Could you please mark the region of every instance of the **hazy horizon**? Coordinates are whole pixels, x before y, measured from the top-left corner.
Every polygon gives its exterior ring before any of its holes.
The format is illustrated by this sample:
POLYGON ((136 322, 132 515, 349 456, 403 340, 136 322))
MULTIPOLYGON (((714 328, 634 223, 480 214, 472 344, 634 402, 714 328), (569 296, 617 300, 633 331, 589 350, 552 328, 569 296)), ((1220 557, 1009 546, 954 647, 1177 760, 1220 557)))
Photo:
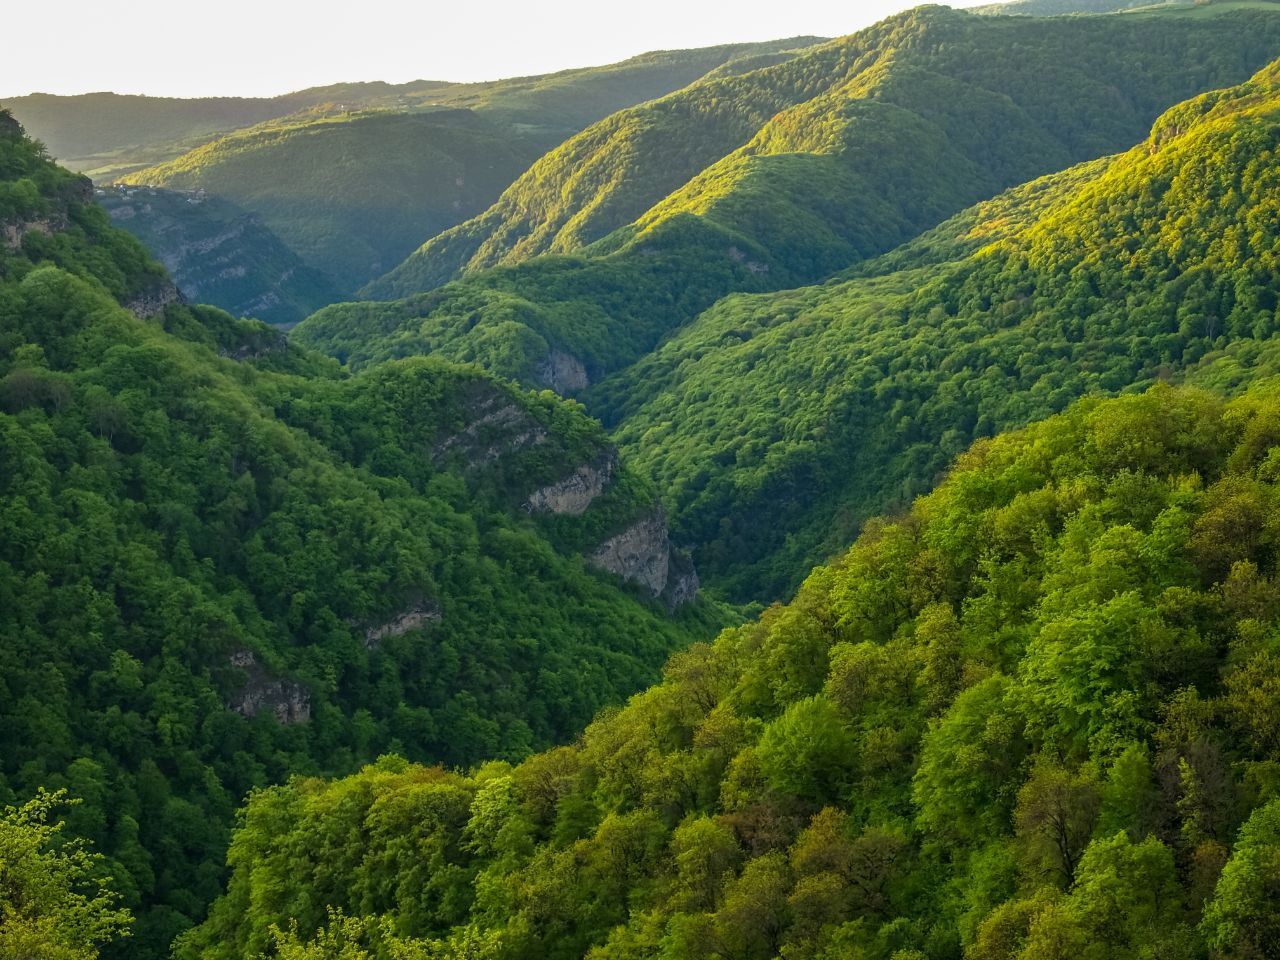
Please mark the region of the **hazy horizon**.
MULTIPOLYGON (((319 16, 294 0, 269 6, 244 0, 226 0, 215 14, 174 16, 172 3, 140 0, 125 17, 79 17, 80 27, 59 38, 60 56, 52 60, 45 45, 19 44, 0 65, 0 98, 7 99, 39 93, 66 96, 93 93, 171 97, 267 97, 338 83, 383 81, 398 84, 414 81, 481 82, 612 63, 654 50, 693 48, 809 35, 831 37, 848 34, 919 3, 885 0, 841 4, 827 0, 796 0, 787 4, 658 1, 604 18, 588 0, 552 0, 537 7, 505 0, 465 11, 407 7, 399 0, 367 0, 356 17, 319 16)), ((35 6, 11 12, 15 36, 45 32, 48 14, 35 6)), ((985 0, 954 0, 951 6, 972 6, 985 0)))

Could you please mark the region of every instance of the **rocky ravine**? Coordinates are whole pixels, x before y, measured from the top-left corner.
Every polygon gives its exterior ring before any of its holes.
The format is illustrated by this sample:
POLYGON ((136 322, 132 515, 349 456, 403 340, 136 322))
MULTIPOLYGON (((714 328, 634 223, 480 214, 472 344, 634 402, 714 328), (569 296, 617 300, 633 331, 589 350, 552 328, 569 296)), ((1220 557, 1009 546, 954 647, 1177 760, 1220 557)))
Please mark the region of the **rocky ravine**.
MULTIPOLYGON (((653 597, 663 597, 672 610, 696 598, 699 583, 691 561, 670 545, 666 519, 661 507, 654 507, 595 547, 586 557, 589 564, 640 586, 653 597)), ((480 470, 508 457, 517 456, 550 440, 546 428, 510 395, 494 390, 479 390, 469 405, 467 424, 436 443, 431 456, 438 465, 452 460, 468 472, 480 470)), ((522 508, 531 515, 580 516, 587 512, 599 497, 606 492, 622 468, 614 448, 605 446, 593 461, 575 466, 567 475, 526 495, 522 508)))

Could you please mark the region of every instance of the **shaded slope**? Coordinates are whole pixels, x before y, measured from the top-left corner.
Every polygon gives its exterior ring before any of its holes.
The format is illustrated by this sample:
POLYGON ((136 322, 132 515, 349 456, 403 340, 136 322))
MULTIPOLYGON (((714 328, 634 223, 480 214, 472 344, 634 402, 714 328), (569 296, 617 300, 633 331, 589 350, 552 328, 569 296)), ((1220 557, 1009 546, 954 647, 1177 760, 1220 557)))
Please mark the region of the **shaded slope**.
POLYGON ((166 268, 188 300, 211 304, 238 316, 246 316, 274 324, 292 324, 340 297, 323 275, 303 263, 300 258, 254 216, 226 201, 216 198, 141 187, 131 195, 124 188, 99 191, 98 201, 107 209, 114 223, 134 235, 166 268))
POLYGON ((169 162, 125 177, 126 184, 152 184, 175 190, 202 189, 254 213, 310 266, 327 274, 340 289, 351 290, 395 262, 424 237, 483 207, 550 143, 538 136, 514 136, 508 127, 488 122, 470 111, 444 110, 421 113, 385 113, 317 118, 298 116, 233 133, 169 162))
POLYGON ((217 893, 233 809, 247 790, 302 772, 349 770, 391 748, 456 765, 500 752, 515 756, 573 735, 598 709, 648 683, 666 654, 710 630, 717 615, 703 604, 670 614, 693 598, 696 580, 669 542, 651 489, 618 460, 599 425, 557 397, 525 393, 477 371, 421 358, 347 379, 331 361, 302 352, 266 326, 156 296, 165 274, 88 199, 87 181, 55 166, 0 112, 0 497, 0 804, 64 786, 83 802, 70 817, 71 830, 94 841, 139 925, 123 956, 157 958, 217 893), (148 293, 146 318, 121 307, 148 293))

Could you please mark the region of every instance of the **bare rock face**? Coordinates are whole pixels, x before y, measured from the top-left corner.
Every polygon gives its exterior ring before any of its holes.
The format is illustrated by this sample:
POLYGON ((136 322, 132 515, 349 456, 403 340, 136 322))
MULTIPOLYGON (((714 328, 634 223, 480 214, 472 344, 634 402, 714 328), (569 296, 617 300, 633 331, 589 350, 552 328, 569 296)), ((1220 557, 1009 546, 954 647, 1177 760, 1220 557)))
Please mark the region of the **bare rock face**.
POLYGON ((574 472, 564 479, 535 491, 529 497, 523 506, 529 513, 547 513, 578 516, 585 512, 593 501, 605 490, 611 480, 617 465, 616 453, 610 452, 597 463, 580 465, 574 472))
POLYGON ((160 314, 171 304, 184 302, 181 292, 172 282, 166 280, 156 284, 123 303, 124 307, 141 319, 149 319, 160 314))
POLYGON ((0 235, 3 239, 4 246, 11 251, 16 250, 21 246, 23 238, 30 233, 39 233, 49 236, 67 226, 66 216, 14 221, 0 224, 0 235))
POLYGON ((662 595, 666 602, 669 610, 673 612, 680 607, 693 601, 697 596, 700 586, 698 575, 691 559, 684 553, 673 548, 670 555, 667 582, 662 595))
POLYGON ((659 509, 606 541, 590 556, 589 562, 643 587, 655 597, 661 595, 667 584, 670 554, 667 526, 663 512, 659 509))
POLYGON ((568 395, 585 389, 590 383, 586 369, 578 358, 557 348, 552 348, 537 373, 537 381, 562 395, 568 395))
POLYGON ((310 718, 310 694, 302 685, 293 681, 276 677, 257 661, 253 651, 239 650, 230 655, 230 664, 244 672, 245 683, 227 704, 228 708, 246 717, 252 717, 265 710, 273 712, 281 724, 295 724, 308 722, 310 718))
POLYGON ((433 458, 438 465, 460 451, 469 469, 488 465, 505 455, 545 442, 547 435, 546 429, 506 395, 494 391, 485 393, 476 402, 471 412, 474 418, 464 429, 437 443, 433 451, 433 458))
POLYGON ((409 632, 432 624, 441 622, 442 616, 438 607, 424 599, 418 599, 383 622, 368 625, 364 628, 365 646, 370 649, 376 649, 384 639, 401 636, 409 632))

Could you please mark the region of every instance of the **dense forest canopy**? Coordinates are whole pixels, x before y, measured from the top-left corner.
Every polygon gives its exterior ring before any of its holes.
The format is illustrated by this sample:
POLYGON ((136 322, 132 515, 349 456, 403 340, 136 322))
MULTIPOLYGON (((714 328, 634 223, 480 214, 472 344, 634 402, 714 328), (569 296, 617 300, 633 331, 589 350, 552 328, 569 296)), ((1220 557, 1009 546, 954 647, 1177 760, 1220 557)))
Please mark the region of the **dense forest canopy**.
MULTIPOLYGON (((682 542, 692 545, 705 582, 738 600, 784 597, 813 565, 849 543, 863 520, 926 490, 951 458, 975 438, 1061 410, 1073 398, 1094 390, 1118 390, 1193 365, 1208 351, 1243 337, 1265 340, 1271 327, 1253 322, 1269 309, 1266 185, 1274 80, 1267 71, 1223 101, 1219 114, 1195 120, 1200 100, 1148 124, 1132 138, 1146 143, 1104 165, 1078 167, 961 214, 934 234, 880 260, 876 254, 904 232, 934 222, 941 208, 937 171, 949 171, 953 198, 995 189, 999 170, 989 164, 981 177, 952 154, 920 150, 901 104, 955 133, 950 150, 969 149, 976 158, 994 156, 963 123, 1002 101, 973 92, 1021 86, 1021 116, 1056 132, 1044 161, 1101 149, 1125 127, 1106 107, 1115 91, 1092 86, 1111 69, 1140 76, 1154 104, 1159 77, 1167 86, 1191 82, 1185 70, 1235 70, 1243 57, 1280 47, 1280 17, 1257 13, 1223 15, 1202 23, 1160 17, 1118 28, 1086 18, 1060 21, 979 17, 928 8, 759 73, 806 77, 839 51, 903 50, 881 67, 854 71, 867 101, 844 88, 777 116, 752 143, 655 208, 635 226, 579 254, 492 269, 406 301, 328 307, 297 328, 299 340, 356 365, 428 352, 576 392, 659 486, 682 542), (915 226, 849 214, 848 225, 862 233, 862 257, 855 278, 759 296, 721 295, 782 285, 789 278, 861 259, 835 240, 812 261, 817 211, 828 219, 862 209, 890 211, 895 218, 918 203, 915 226), (1038 86, 1023 73, 1052 58, 1059 43, 1088 41, 1068 75, 1038 86), (840 195, 822 193, 829 163, 874 172, 880 184, 840 195), (548 358, 565 352, 582 364, 568 382, 548 358), (1168 263, 1171 232, 1151 223, 1179 222, 1178 272, 1168 263), (950 96, 943 70, 966 77, 968 95, 950 96), (1026 56, 1011 61, 996 54, 1015 37, 1026 56), (1237 255, 1224 256, 1217 235, 1242 238, 1237 255), (758 162, 795 172, 757 180, 758 162), (798 212, 793 221, 770 214, 773 201, 798 212), (1243 51, 1238 30, 1247 23, 1256 51, 1243 51), (1230 201, 1208 206, 1200 195, 1225 192, 1230 201), (879 110, 897 122, 862 122, 879 110), (1232 193, 1227 185, 1244 176, 1248 190, 1232 193)), ((1025 137, 1003 144, 1014 181, 1026 171, 1025 137)))
POLYGON ((1018 960, 1088 957, 1271 957, 1280 871, 1280 734, 1275 709, 1280 680, 1275 496, 1280 396, 1274 383, 1228 403, 1203 392, 1157 387, 1142 395, 1080 405, 1028 430, 976 444, 938 489, 898 520, 874 523, 840 561, 815 571, 792 602, 671 659, 663 682, 592 724, 577 743, 512 764, 492 762, 465 775, 388 759, 333 783, 304 778, 254 794, 232 844, 233 880, 208 922, 181 940, 178 957, 226 960, 259 956, 371 958, 814 958, 1018 960))
POLYGON ((516 756, 574 735, 598 710, 643 686, 671 651, 714 629, 719 614, 697 603, 680 614, 584 560, 606 539, 655 514, 652 490, 619 464, 576 514, 532 513, 522 505, 530 495, 612 455, 600 425, 554 395, 525 393, 473 369, 420 358, 350 378, 331 362, 289 346, 275 330, 207 308, 137 299, 163 281, 163 272, 90 201, 86 181, 53 165, 7 115, 0 115, 0 223, 18 243, 0 248, 0 689, 0 804, 25 800, 39 788, 67 789, 82 802, 66 813, 69 831, 96 844, 127 907, 139 917, 128 956, 161 956, 172 937, 200 916, 221 885, 227 832, 244 791, 301 772, 344 773, 390 749, 423 760, 464 764, 495 755, 516 756))
POLYGON ((487 163, 524 169, 509 128, 557 143, 479 217, 443 234, 370 291, 408 298, 329 306, 287 336, 259 320, 336 293, 250 211, 213 196, 134 187, 105 200, 148 244, 190 247, 169 273, 96 202, 91 181, 60 167, 0 109, 0 960, 854 960, 1260 960, 1280 953, 1280 188, 1280 11, 1252 0, 1093 15, 995 18, 921 7, 851 37, 652 54, 619 65, 484 85, 340 85, 361 107, 275 115, 167 163, 187 188, 232 169, 269 204, 298 171, 294 227, 361 263, 407 224, 435 231, 421 209, 386 205, 427 167, 459 189, 487 163), (359 173, 364 150, 392 188, 324 199, 359 173), (245 320, 195 302, 207 291, 244 299, 245 320))
POLYGON ((706 546, 698 555, 705 575, 726 571, 731 588, 748 595, 785 589, 807 560, 838 550, 868 515, 925 491, 948 460, 973 439, 1053 413, 1083 393, 1120 390, 1194 368, 1225 351, 1254 356, 1275 334, 1276 153, 1280 95, 1273 66, 1243 86, 1190 101, 1160 118, 1145 143, 1114 159, 1074 169, 983 204, 845 281, 759 297, 728 297, 589 397, 593 407, 618 422, 616 437, 666 493, 681 536, 706 546))

